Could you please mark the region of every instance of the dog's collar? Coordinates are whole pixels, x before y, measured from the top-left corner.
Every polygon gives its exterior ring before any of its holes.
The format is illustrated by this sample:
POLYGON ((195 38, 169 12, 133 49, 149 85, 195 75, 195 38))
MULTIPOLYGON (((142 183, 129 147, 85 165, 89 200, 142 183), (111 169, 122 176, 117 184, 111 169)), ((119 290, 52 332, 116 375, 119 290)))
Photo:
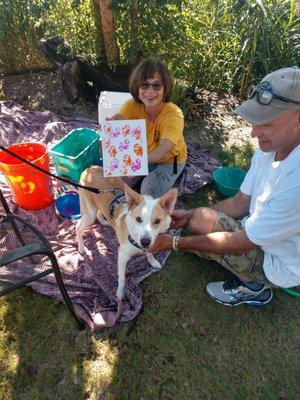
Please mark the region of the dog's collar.
POLYGON ((138 244, 137 242, 133 240, 133 238, 129 235, 128 234, 128 239, 131 244, 140 249, 142 249, 138 244))
POLYGON ((116 189, 115 187, 114 192, 116 196, 112 201, 109 206, 109 214, 111 218, 113 218, 115 209, 116 207, 117 206, 125 201, 125 196, 123 192, 117 188, 116 189))

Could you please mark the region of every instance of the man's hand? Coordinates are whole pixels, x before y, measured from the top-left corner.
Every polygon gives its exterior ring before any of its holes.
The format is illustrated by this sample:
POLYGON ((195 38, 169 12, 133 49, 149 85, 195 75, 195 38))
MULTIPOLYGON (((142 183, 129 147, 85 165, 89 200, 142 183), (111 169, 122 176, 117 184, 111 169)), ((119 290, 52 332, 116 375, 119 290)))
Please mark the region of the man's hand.
POLYGON ((173 249, 172 248, 173 236, 172 236, 168 234, 159 234, 155 241, 153 245, 147 249, 147 252, 159 252, 169 250, 173 249))
POLYGON ((172 220, 170 228, 179 228, 186 227, 188 224, 193 214, 193 210, 174 210, 172 214, 171 213, 172 220))

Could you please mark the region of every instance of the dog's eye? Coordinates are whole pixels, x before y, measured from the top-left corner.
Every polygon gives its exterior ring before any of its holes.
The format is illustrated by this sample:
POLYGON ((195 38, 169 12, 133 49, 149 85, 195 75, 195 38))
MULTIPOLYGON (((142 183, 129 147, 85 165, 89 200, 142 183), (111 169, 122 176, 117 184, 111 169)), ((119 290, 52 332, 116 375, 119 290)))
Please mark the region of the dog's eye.
POLYGON ((154 222, 154 224, 158 224, 162 221, 160 219, 156 219, 154 222))
POLYGON ((143 222, 141 221, 143 220, 139 217, 136 217, 136 221, 139 223, 143 222))

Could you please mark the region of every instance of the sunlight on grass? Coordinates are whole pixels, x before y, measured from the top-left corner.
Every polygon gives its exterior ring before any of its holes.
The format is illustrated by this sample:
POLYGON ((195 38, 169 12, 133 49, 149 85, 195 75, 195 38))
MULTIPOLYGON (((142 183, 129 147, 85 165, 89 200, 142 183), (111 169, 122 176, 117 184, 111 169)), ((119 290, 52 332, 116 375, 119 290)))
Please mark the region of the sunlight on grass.
POLYGON ((2 101, 6 100, 6 96, 2 90, 0 90, 0 101, 2 101))
POLYGON ((19 356, 15 336, 14 338, 14 333, 7 329, 6 330, 5 321, 6 316, 10 310, 10 308, 3 298, 0 301, 0 371, 6 371, 7 379, 3 378, 0 382, 0 398, 4 400, 10 396, 12 392, 12 388, 11 379, 17 372, 18 367, 19 363, 19 356))
POLYGON ((110 385, 112 381, 116 364, 118 360, 119 354, 118 348, 112 346, 109 340, 99 340, 95 338, 92 338, 92 344, 91 344, 93 356, 92 359, 87 360, 83 362, 83 371, 85 375, 86 380, 85 389, 88 394, 89 392, 89 400, 97 400, 105 391, 110 385))
MULTIPOLYGON (((0 299, 0 400, 203 400, 275 400, 282 399, 297 400, 299 388, 299 300, 278 290, 274 291, 274 303, 265 309, 252 309, 248 307, 226 308, 208 298, 205 289, 208 282, 225 280, 231 275, 215 263, 201 259, 188 252, 172 252, 163 269, 141 283, 143 306, 139 314, 134 320, 94 333, 87 329, 79 331, 64 304, 24 288, 0 299)), ((214 130, 210 124, 205 127, 200 124, 188 132, 190 138, 195 138, 219 160, 222 165, 231 164, 244 168, 250 160, 253 149, 248 141, 238 147, 223 130, 220 124, 214 130)), ((221 199, 213 182, 182 198, 185 208, 190 208, 209 205, 221 199)))
POLYGON ((244 144, 238 147, 235 145, 230 146, 232 147, 226 148, 225 146, 223 147, 222 158, 222 163, 227 166, 234 166, 238 168, 242 168, 248 170, 250 166, 251 158, 255 150, 253 144, 248 141, 247 140, 244 144))

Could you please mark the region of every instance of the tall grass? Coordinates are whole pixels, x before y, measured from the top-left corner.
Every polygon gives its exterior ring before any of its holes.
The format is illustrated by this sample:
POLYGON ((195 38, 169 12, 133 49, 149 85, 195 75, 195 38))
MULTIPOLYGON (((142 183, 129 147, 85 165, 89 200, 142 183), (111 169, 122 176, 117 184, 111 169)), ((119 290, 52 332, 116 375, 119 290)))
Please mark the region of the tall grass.
POLYGON ((248 86, 250 81, 256 81, 267 73, 282 67, 295 65, 299 62, 300 50, 300 19, 296 17, 295 6, 296 8, 296 0, 283 0, 279 1, 269 0, 258 0, 251 2, 240 0, 235 3, 230 9, 236 16, 236 21, 240 21, 236 26, 236 31, 239 31, 239 41, 242 46, 237 58, 237 68, 232 80, 233 86, 237 88, 240 93, 244 93, 248 86))
POLYGON ((69 0, 64 1, 48 0, 16 0, 12 1, 0 0, 0 70, 7 72, 15 72, 50 66, 38 50, 38 46, 41 40, 57 35, 61 36, 70 46, 73 52, 80 54, 85 59, 89 61, 95 58, 97 42, 96 25, 92 7, 93 3, 92 0, 77 1, 69 0))
POLYGON ((37 50, 39 28, 37 22, 40 17, 40 12, 35 0, 26 0, 0 1, 0 70, 7 72, 12 72, 26 70, 30 70, 39 67, 45 67, 50 66, 37 50))
MULTIPOLYGON (((121 60, 123 64, 131 63, 137 54, 156 55, 166 62, 175 77, 187 83, 190 88, 197 86, 221 93, 230 91, 243 95, 250 81, 254 81, 272 70, 289 65, 296 65, 300 54, 300 44, 299 17, 296 10, 297 0, 186 0, 182 1, 166 0, 155 1, 137 0, 123 1, 112 1, 116 25, 116 35, 120 49, 121 60)), ((101 39, 101 27, 96 0, 18 0, 11 2, 0 0, 0 68, 9 71, 31 68, 43 62, 35 49, 39 39, 59 35, 68 42, 72 51, 87 61, 105 61, 101 39)))

